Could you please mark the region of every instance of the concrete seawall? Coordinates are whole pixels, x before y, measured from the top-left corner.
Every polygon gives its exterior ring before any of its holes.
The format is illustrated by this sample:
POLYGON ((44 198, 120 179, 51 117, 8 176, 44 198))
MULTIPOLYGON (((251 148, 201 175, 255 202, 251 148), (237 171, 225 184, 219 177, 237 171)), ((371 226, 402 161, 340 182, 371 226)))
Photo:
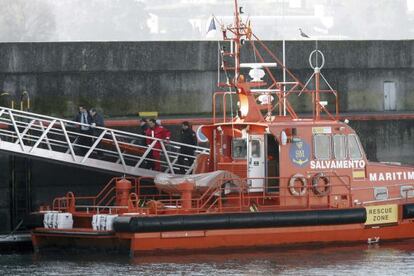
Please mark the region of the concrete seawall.
MULTIPOLYGON (((50 43, 0 43, 0 88, 19 97, 24 89, 30 92, 33 102, 33 110, 42 113, 61 116, 72 116, 78 103, 84 103, 98 107, 108 116, 134 115, 139 111, 157 110, 162 114, 190 114, 211 112, 211 94, 216 89, 217 73, 217 42, 181 41, 183 42, 106 42, 50 43)), ((325 53, 326 62, 323 72, 333 88, 339 90, 341 110, 345 112, 352 111, 380 111, 384 109, 384 82, 390 81, 396 84, 396 110, 414 110, 414 40, 405 41, 320 41, 317 46, 325 53)), ((308 56, 315 46, 313 41, 290 41, 286 42, 287 65, 304 83, 312 73, 308 63, 308 56)), ((265 42, 277 55, 281 57, 281 41, 276 41, 265 42)), ((251 45, 245 44, 247 52, 251 51, 251 45)))

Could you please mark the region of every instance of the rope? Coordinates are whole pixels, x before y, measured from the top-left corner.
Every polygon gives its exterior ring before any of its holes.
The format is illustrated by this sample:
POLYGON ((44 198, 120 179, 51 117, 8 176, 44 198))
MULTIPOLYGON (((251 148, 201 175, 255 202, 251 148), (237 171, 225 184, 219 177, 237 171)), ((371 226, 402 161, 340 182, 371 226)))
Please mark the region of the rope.
POLYGON ((23 218, 14 229, 14 230, 10 232, 10 233, 3 237, 0 237, 0 239, 4 240, 11 236, 15 235, 14 234, 20 227, 23 223, 23 218))

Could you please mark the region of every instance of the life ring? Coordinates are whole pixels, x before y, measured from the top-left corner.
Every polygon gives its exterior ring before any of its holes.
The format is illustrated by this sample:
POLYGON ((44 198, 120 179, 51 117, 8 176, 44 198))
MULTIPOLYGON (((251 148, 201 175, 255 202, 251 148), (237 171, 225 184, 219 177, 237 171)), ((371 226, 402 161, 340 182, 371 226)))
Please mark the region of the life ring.
POLYGON ((307 188, 307 181, 305 177, 303 175, 299 174, 295 174, 294 177, 293 175, 289 181, 289 185, 288 186, 290 193, 294 196, 302 196, 306 194, 307 188), (296 181, 300 181, 301 182, 301 186, 298 192, 297 188, 296 190, 295 183, 296 181))
POLYGON ((164 209, 165 206, 164 205, 162 202, 155 200, 151 200, 147 202, 146 205, 149 210, 149 213, 152 214, 163 214, 165 210, 164 209))
POLYGON ((325 196, 329 194, 331 190, 331 186, 330 183, 329 178, 322 173, 317 173, 312 179, 312 189, 316 196, 325 196), (324 183, 324 185, 323 187, 319 187, 319 183, 321 179, 324 183))

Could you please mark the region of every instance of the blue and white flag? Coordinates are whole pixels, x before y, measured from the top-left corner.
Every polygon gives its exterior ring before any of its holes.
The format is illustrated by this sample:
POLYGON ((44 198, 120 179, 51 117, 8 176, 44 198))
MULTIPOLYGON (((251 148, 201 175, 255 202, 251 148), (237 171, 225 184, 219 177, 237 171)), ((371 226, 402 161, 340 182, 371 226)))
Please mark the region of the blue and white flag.
POLYGON ((214 17, 211 17, 210 23, 208 28, 207 33, 211 31, 216 30, 216 26, 214 17))
POLYGON ((206 36, 208 38, 214 38, 217 32, 216 24, 214 16, 211 16, 210 20, 208 22, 206 36))

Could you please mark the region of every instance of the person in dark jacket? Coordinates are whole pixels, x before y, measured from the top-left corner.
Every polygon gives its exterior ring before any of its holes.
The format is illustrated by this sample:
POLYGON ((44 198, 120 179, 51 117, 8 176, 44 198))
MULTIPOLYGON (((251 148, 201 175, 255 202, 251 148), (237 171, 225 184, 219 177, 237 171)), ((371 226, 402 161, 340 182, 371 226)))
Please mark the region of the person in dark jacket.
MULTIPOLYGON (((104 127, 105 125, 103 116, 97 112, 95 108, 91 108, 89 112, 92 118, 92 125, 91 123, 92 129, 92 135, 96 138, 92 138, 95 140, 100 136, 103 131, 103 130, 94 127, 104 127)), ((99 145, 101 144, 99 144, 96 146, 97 150, 98 151, 96 151, 98 159, 103 159, 104 155, 103 156, 103 151, 99 150, 99 145)))
POLYGON ((91 137, 87 137, 92 135, 92 131, 91 126, 93 120, 91 116, 88 112, 85 106, 86 105, 79 105, 79 111, 74 120, 75 121, 84 124, 82 125, 77 125, 79 133, 77 144, 83 146, 78 148, 78 153, 82 155, 86 154, 86 153, 91 145, 92 141, 91 137))
MULTIPOLYGON (((149 127, 148 122, 149 121, 145 118, 143 116, 140 120, 140 124, 138 128, 138 134, 141 135, 146 135, 146 132, 149 127)), ((140 137, 137 142, 137 144, 142 146, 146 146, 146 138, 142 138, 140 137)))
MULTIPOLYGON (((99 126, 97 127, 103 127, 105 126, 104 121, 104 119, 102 115, 98 113, 97 112, 95 108, 91 108, 89 112, 90 115, 92 119, 91 127, 99 126)), ((94 128, 92 128, 94 137, 95 136, 99 136, 102 132, 102 130, 94 128)))
MULTIPOLYGON (((79 105, 79 111, 77 115, 75 116, 74 121, 85 124, 89 124, 88 125, 92 123, 92 118, 90 114, 88 112, 85 106, 86 105, 79 105)), ((86 131, 87 130, 91 128, 89 127, 83 126, 82 130, 86 131)))
MULTIPOLYGON (((180 134, 180 142, 184 144, 196 146, 197 144, 197 139, 196 134, 192 129, 188 121, 184 121, 183 123, 182 121, 182 128, 180 134)), ((185 146, 181 146, 180 151, 181 154, 189 155, 188 156, 184 156, 180 155, 178 159, 178 164, 181 165, 190 167, 191 165, 194 160, 194 158, 190 157, 189 156, 194 156, 195 148, 193 147, 185 146)), ((185 174, 186 170, 186 168, 180 167, 180 172, 181 174, 185 174)))

